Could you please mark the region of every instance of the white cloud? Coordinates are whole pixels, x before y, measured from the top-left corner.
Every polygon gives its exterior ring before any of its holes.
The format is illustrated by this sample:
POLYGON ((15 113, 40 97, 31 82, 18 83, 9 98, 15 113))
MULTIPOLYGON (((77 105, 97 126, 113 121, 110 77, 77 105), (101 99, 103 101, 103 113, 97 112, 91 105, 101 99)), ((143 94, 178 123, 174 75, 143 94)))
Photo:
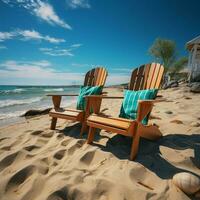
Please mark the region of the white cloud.
POLYGON ((73 48, 77 48, 83 45, 79 43, 76 44, 74 44, 69 47, 73 48))
POLYGON ((2 63, 0 63, 0 84, 42 84, 51 85, 55 84, 60 85, 72 84, 73 83, 75 79, 77 84, 81 84, 83 80, 84 76, 84 74, 80 73, 62 72, 58 71, 53 68, 51 63, 47 61, 21 61, 9 60, 2 63))
POLYGON ((51 48, 39 48, 40 51, 47 55, 54 56, 73 56, 75 55, 71 52, 73 51, 83 45, 81 44, 74 44, 69 47, 70 48, 62 49, 57 47, 51 48))
POLYGON ((3 49, 7 49, 7 47, 2 45, 0 45, 0 50, 3 49))
POLYGON ((56 47, 57 48, 39 48, 40 51, 47 55, 56 56, 74 56, 74 55, 71 51, 71 49, 60 49, 56 47))
POLYGON ((0 32, 0 42, 6 40, 13 39, 11 38, 15 37, 15 34, 12 32, 0 32))
POLYGON ((51 43, 55 43, 57 44, 62 42, 66 42, 64 41, 66 40, 62 39, 51 37, 47 35, 43 35, 40 33, 34 30, 15 30, 17 31, 7 32, 0 32, 0 40, 1 42, 9 39, 13 39, 15 38, 23 40, 42 40, 47 41, 51 43))
POLYGON ((41 0, 18 0, 14 1, 10 0, 2 0, 3 2, 12 6, 15 5, 22 7, 26 9, 32 14, 36 16, 40 19, 52 25, 57 25, 67 29, 72 29, 70 25, 65 22, 61 19, 59 17, 56 13, 53 8, 50 4, 46 2, 42 2, 41 0))
POLYGON ((74 9, 79 8, 89 8, 92 6, 90 5, 88 0, 67 0, 67 4, 70 5, 68 6, 74 9))
POLYGON ((68 29, 72 29, 70 25, 66 23, 57 16, 53 8, 50 4, 39 1, 38 0, 38 5, 35 7, 34 12, 36 15, 37 16, 42 19, 51 24, 55 24, 59 25, 64 28, 68 29))
MULTIPOLYGON (((82 84, 86 71, 83 73, 73 73, 69 71, 67 72, 62 72, 55 69, 59 67, 53 68, 54 65, 48 61, 44 60, 38 61, 24 61, 8 60, 0 64, 0 84, 27 84, 38 85, 42 84, 47 85, 68 85, 76 83, 77 84, 82 84)), ((109 73, 109 75, 106 82, 106 85, 111 85, 124 83, 128 83, 130 79, 130 75, 129 74, 121 73, 109 73)))
POLYGON ((25 38, 23 39, 39 39, 39 40, 43 38, 43 36, 40 36, 42 35, 38 32, 34 30, 25 30, 17 32, 25 38))

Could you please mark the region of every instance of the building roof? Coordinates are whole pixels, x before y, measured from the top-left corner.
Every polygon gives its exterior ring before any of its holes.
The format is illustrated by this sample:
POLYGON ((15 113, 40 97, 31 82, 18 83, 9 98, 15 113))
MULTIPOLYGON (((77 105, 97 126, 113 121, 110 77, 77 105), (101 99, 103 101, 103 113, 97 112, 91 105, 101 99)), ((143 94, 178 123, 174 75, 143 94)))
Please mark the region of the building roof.
POLYGON ((191 50, 195 43, 196 44, 200 44, 200 35, 195 38, 186 43, 186 48, 189 50, 191 50))

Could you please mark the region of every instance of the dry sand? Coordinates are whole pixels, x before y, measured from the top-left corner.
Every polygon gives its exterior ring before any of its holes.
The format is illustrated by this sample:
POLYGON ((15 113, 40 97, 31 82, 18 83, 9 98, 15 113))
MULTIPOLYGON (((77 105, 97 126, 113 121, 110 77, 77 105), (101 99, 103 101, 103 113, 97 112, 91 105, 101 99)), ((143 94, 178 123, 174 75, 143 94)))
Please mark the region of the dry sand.
MULTIPOLYGON (((79 137, 80 125, 64 120, 59 120, 57 130, 53 131, 49 130, 50 122, 48 115, 36 117, 20 123, 0 128, 0 199, 3 200, 70 200, 74 199, 79 200, 105 200, 109 199, 116 200, 151 199, 190 199, 194 197, 188 196, 174 186, 171 180, 172 176, 179 172, 188 171, 200 176, 200 169, 195 166, 193 149, 195 143, 200 143, 200 127, 194 123, 200 122, 199 107, 200 109, 200 95, 189 93, 185 86, 180 87, 159 92, 168 100, 165 102, 157 103, 153 110, 150 122, 159 125, 164 136, 159 140, 154 142, 141 139, 139 153, 135 161, 129 161, 129 155, 131 142, 131 138, 108 133, 101 131, 100 134, 96 134, 95 143, 92 145, 85 144, 86 134, 81 140, 79 137)), ((103 100, 102 109, 105 113, 113 116, 117 116, 120 108, 121 100, 103 100)), ((115 88, 107 88, 106 91, 110 94, 115 95, 122 94, 122 90, 115 88)))

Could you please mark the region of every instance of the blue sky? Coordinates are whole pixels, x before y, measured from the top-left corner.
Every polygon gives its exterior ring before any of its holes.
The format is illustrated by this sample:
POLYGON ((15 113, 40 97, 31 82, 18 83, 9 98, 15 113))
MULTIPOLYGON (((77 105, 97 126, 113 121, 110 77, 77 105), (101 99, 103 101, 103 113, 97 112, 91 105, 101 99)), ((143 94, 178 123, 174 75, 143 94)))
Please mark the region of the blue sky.
POLYGON ((108 84, 114 84, 128 81, 130 76, 130 72, 133 68, 145 63, 151 62, 155 60, 147 53, 149 48, 157 37, 175 40, 176 41, 180 56, 188 55, 185 49, 185 43, 200 34, 200 28, 199 24, 200 14, 199 10, 200 4, 199 0, 162 0, 77 0, 0 0, 0 84, 57 85, 79 84, 82 82, 84 75, 91 67, 101 65, 106 67, 109 72, 108 84))

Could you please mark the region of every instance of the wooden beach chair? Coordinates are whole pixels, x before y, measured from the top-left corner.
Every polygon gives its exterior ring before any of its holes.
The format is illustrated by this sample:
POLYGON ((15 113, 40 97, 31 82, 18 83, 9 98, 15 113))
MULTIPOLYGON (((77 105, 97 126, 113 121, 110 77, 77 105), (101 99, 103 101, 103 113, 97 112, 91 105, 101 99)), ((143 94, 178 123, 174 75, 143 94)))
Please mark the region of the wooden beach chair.
MULTIPOLYGON (((124 135, 127 136, 133 137, 132 147, 131 148, 130 159, 132 160, 135 158, 138 151, 140 137, 143 137, 147 139, 154 140, 162 136, 162 135, 157 126, 153 125, 145 125, 141 122, 145 117, 149 115, 152 109, 153 105, 156 100, 139 100, 138 105, 137 116, 135 120, 122 118, 118 117, 119 118, 101 116, 98 110, 88 117, 87 122, 88 127, 89 125, 89 132, 88 136, 87 143, 92 143, 94 136, 96 128, 106 130, 106 131, 124 135)), ((128 88, 128 90, 134 90, 134 91, 150 89, 159 89, 162 80, 164 69, 162 65, 155 63, 147 64, 133 70, 128 88)), ((88 100, 88 106, 94 104, 94 102, 100 99, 107 98, 116 99, 124 97, 118 97, 101 95, 99 96, 94 95, 86 97, 88 100)))
MULTIPOLYGON (((49 94, 46 96, 52 96, 52 99, 54 107, 49 113, 49 116, 52 117, 52 121, 51 124, 50 129, 54 130, 56 127, 57 119, 60 118, 68 120, 77 121, 81 123, 82 123, 81 134, 85 131, 86 127, 86 116, 88 116, 90 111, 89 107, 87 105, 87 101, 86 103, 86 107, 85 111, 83 110, 72 109, 64 108, 60 108, 60 105, 62 96, 80 96, 77 94, 60 94, 62 95, 56 94, 49 94), (89 113, 86 115, 87 111, 89 113)), ((97 67, 87 72, 85 76, 84 82, 84 86, 104 86, 106 79, 108 74, 105 68, 101 67, 97 67)), ((100 110, 100 105, 98 105, 95 104, 96 106, 95 112, 97 112, 97 106, 100 110)), ((100 104, 102 102, 98 101, 99 103, 100 104)))

